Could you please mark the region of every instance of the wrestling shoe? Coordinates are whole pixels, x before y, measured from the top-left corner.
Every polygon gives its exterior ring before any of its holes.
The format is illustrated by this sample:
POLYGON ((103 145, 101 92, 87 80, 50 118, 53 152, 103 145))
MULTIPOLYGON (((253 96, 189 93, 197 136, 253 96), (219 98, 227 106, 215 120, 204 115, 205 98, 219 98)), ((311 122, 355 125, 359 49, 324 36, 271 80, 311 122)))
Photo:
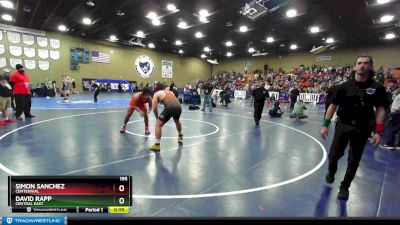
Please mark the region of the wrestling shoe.
POLYGON ((126 132, 126 128, 127 130, 126 125, 125 125, 121 128, 120 132, 121 134, 126 132))
POLYGON ((329 172, 328 172, 325 178, 326 183, 331 184, 333 183, 335 179, 333 174, 329 172))
POLYGON ((160 144, 156 144, 152 145, 149 149, 153 151, 160 151, 160 144))
POLYGON ((348 188, 343 188, 341 187, 338 194, 337 198, 341 200, 348 200, 349 196, 349 192, 348 188))

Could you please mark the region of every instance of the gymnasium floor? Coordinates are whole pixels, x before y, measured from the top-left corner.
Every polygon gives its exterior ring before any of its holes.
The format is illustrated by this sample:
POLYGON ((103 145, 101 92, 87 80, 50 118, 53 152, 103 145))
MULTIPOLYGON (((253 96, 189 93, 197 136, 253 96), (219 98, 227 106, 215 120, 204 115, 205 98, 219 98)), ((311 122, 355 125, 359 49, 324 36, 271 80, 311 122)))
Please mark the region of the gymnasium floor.
MULTIPOLYGON (((400 181, 400 152, 367 146, 356 177, 350 189, 350 199, 346 202, 336 200, 339 183, 344 176, 347 160, 347 154, 340 162, 334 185, 327 185, 324 179, 327 169, 327 155, 333 134, 332 125, 329 140, 323 140, 319 135, 323 113, 322 106, 308 105, 308 119, 295 121, 288 118, 287 106, 283 105, 286 113, 283 118, 272 119, 265 114, 259 128, 255 127, 249 101, 238 100, 226 107, 219 106, 211 112, 189 111, 187 105, 183 105, 182 123, 185 137, 183 146, 178 146, 175 125, 170 123, 163 128, 162 151, 158 153, 147 150, 154 140, 152 135, 145 137, 143 120, 135 112, 128 127, 129 132, 123 135, 119 133, 130 95, 99 95, 99 104, 92 103, 92 95, 79 94, 71 97, 69 103, 63 103, 60 98, 33 98, 32 112, 37 118, 0 127, 0 212, 2 216, 11 215, 7 203, 7 176, 11 174, 34 175, 133 175, 134 203, 128 216, 145 217, 149 216, 164 217, 168 216, 177 217, 399 217, 400 181)), ((154 132, 154 116, 150 115, 150 124, 154 132)), ((111 215, 86 215, 107 217, 111 215)))

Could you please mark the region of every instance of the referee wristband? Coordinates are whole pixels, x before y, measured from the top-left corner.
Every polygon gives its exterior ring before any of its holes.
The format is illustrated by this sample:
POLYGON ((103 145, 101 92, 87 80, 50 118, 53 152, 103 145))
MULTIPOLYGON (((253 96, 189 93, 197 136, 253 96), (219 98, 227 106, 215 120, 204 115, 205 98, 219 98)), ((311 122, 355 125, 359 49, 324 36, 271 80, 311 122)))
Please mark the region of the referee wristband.
POLYGON ((376 124, 375 131, 375 133, 380 133, 378 134, 383 133, 384 129, 384 124, 376 124))
POLYGON ((327 127, 325 128, 329 127, 329 126, 331 122, 331 120, 329 119, 325 119, 323 123, 323 127, 327 127))

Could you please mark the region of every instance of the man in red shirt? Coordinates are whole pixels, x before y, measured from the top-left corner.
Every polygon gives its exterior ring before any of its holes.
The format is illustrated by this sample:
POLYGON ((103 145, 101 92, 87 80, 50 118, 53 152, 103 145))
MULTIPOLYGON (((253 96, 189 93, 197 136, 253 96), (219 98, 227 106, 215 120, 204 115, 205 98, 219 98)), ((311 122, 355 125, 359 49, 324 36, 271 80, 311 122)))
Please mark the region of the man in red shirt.
POLYGON ((30 80, 29 75, 25 73, 24 67, 22 65, 18 64, 17 63, 16 68, 17 71, 14 72, 10 78, 10 83, 13 83, 15 100, 16 104, 16 111, 15 115, 18 121, 19 120, 24 120, 21 116, 22 112, 24 112, 25 116, 25 118, 31 118, 36 117, 30 113, 31 107, 31 101, 30 80))

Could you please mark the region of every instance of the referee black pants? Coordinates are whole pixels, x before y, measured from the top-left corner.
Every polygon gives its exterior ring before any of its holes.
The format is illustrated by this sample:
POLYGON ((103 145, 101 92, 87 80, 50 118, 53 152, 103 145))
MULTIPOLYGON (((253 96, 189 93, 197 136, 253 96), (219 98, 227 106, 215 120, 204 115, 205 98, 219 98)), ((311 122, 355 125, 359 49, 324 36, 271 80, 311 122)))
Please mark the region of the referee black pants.
POLYGON ((22 112, 24 112, 25 116, 30 115, 31 105, 31 95, 29 94, 16 94, 14 95, 16 106, 16 111, 15 116, 18 117, 22 115, 22 112))
POLYGON ((359 165, 364 148, 367 141, 372 131, 367 127, 359 127, 351 125, 338 121, 335 128, 335 131, 333 140, 328 157, 329 159, 329 171, 331 174, 335 174, 337 170, 337 165, 339 160, 344 154, 346 147, 350 141, 350 146, 348 158, 348 163, 346 173, 344 178, 341 183, 341 187, 345 188, 349 188, 351 183, 354 178, 359 165))
POLYGON ((11 106, 14 112, 16 109, 15 102, 14 104, 15 99, 14 95, 11 95, 11 106))
POLYGON ((98 101, 97 96, 99 95, 100 91, 98 90, 94 92, 94 102, 97 102, 98 101))
POLYGON ((297 97, 295 98, 291 98, 290 105, 290 109, 293 110, 294 108, 294 106, 297 101, 297 97))
POLYGON ((261 119, 264 106, 265 103, 263 102, 254 102, 254 118, 256 123, 258 123, 261 119))

